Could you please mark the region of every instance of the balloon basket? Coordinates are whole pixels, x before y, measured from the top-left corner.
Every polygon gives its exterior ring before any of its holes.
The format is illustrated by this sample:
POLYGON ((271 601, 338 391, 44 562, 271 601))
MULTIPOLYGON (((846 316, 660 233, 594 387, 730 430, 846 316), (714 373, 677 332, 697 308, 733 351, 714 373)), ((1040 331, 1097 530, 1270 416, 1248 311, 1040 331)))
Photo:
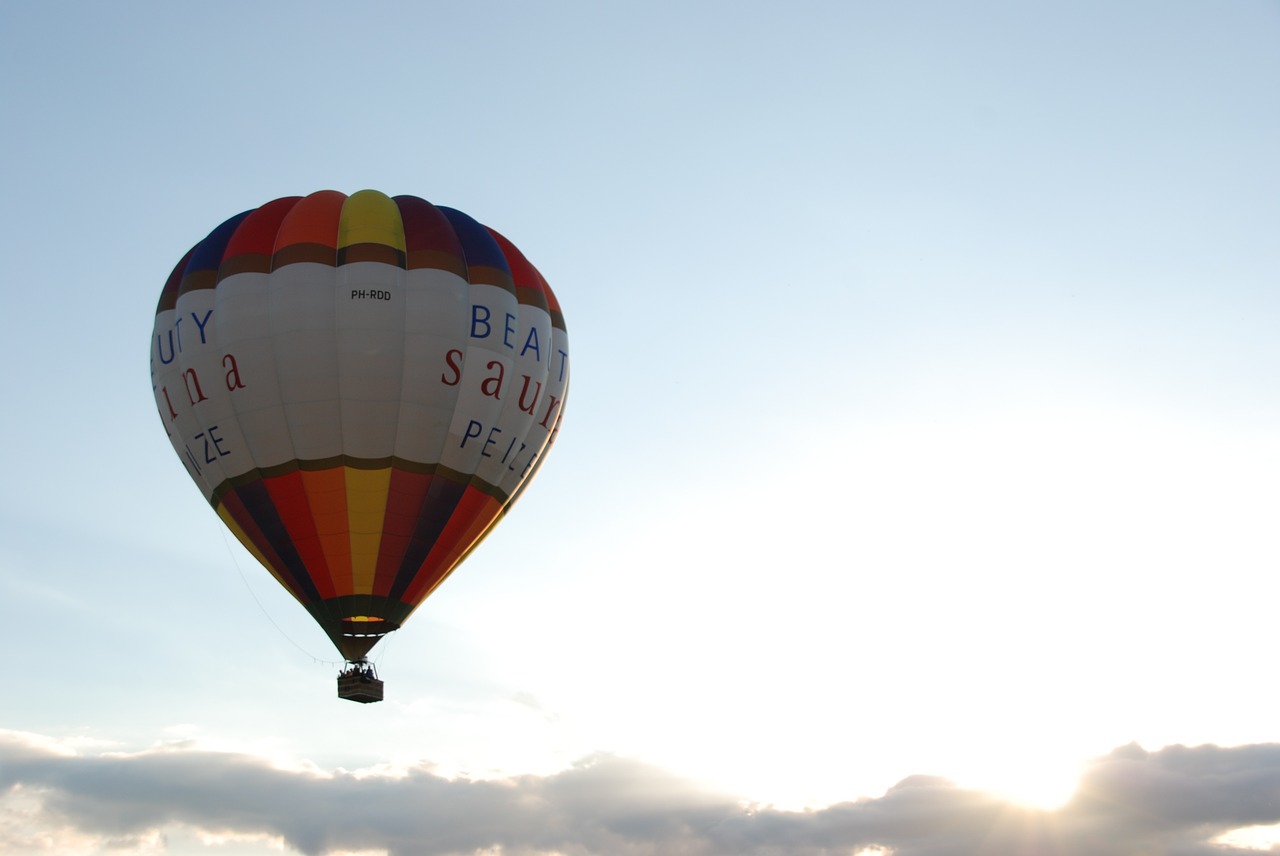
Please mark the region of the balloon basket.
POLYGON ((384 682, 377 678, 372 665, 365 661, 349 663, 349 667, 338 676, 337 685, 339 698, 367 704, 382 701, 384 696, 384 682))

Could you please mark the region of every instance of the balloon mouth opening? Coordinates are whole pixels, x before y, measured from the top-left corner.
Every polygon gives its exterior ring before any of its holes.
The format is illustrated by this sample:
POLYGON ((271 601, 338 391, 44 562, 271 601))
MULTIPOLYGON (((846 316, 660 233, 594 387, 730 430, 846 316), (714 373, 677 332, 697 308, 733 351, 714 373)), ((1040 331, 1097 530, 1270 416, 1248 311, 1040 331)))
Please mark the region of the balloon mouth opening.
POLYGON ((398 625, 381 616, 360 615, 344 616, 341 620, 341 628, 340 633, 343 638, 380 638, 397 629, 398 625))

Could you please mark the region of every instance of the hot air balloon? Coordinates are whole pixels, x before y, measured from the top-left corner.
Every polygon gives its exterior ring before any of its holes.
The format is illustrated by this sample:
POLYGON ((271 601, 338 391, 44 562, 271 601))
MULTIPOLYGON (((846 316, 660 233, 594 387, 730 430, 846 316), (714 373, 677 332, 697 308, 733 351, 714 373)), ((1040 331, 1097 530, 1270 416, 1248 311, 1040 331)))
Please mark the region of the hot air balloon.
POLYGON ((161 292, 151 343, 151 376, 158 412, 174 450, 218 516, 258 561, 306 608, 349 664, 339 679, 339 695, 359 701, 381 701, 382 688, 366 656, 381 637, 398 629, 501 519, 540 467, 558 431, 569 383, 569 352, 564 322, 557 300, 541 275, 506 238, 459 211, 414 198, 364 190, 348 196, 333 190, 275 200, 226 220, 189 251, 176 266, 161 292))

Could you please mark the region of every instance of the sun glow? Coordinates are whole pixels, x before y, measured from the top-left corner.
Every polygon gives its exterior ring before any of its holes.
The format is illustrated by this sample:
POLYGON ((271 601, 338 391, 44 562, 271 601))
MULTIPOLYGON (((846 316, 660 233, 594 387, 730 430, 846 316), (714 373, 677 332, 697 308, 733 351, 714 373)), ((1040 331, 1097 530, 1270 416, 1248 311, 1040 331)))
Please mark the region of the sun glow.
POLYGON ((967 788, 989 792, 1020 807, 1050 811, 1062 808, 1074 796, 1079 780, 1079 767, 1040 759, 1036 756, 1028 758, 995 762, 979 776, 958 778, 958 784, 967 788))
POLYGON ((1235 848, 1265 852, 1271 852, 1280 845, 1280 824, 1274 825, 1243 827, 1224 834, 1214 839, 1214 843, 1235 848))
MULTIPOLYGON (((538 591, 546 605, 534 646, 522 634, 526 602, 484 603, 483 622, 512 630, 503 659, 514 686, 535 687, 556 721, 530 718, 529 727, 554 729, 567 752, 608 748, 751 800, 785 809, 819 808, 859 797, 876 799, 910 775, 932 776, 1022 807, 1051 811, 1068 803, 1089 760, 1132 738, 1143 723, 1176 700, 1177 665, 1199 655, 1180 623, 1205 597, 1203 569, 1214 568, 1215 591, 1242 594, 1231 602, 1252 622, 1266 621, 1257 574, 1276 552, 1249 533, 1264 532, 1271 508, 1260 472, 1280 472, 1276 452, 1244 435, 1229 443, 1204 437, 1205 427, 1176 425, 1137 413, 1012 413, 998 425, 884 426, 853 423, 840 445, 791 453, 775 471, 715 471, 697 493, 664 495, 644 512, 658 538, 635 541, 621 515, 576 539, 559 560, 569 566, 611 571, 564 578, 563 591, 538 591), (1158 639, 1165 648, 1146 665, 1158 679, 1151 695, 1134 693, 1132 661, 1158 639), (1120 711, 1097 703, 1107 696, 1132 700, 1120 711)), ((783 450, 805 450, 799 438, 777 444, 783 450)))

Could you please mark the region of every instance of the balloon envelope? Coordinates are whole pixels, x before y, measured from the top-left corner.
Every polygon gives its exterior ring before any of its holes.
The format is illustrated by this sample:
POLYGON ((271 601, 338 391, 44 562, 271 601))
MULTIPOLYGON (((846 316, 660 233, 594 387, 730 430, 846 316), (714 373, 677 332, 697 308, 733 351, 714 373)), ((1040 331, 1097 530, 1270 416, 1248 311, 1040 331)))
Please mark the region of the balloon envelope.
POLYGON ((223 222, 178 263, 161 293, 151 344, 151 375, 158 410, 174 450, 219 516, 242 543, 313 616, 346 659, 362 658, 382 635, 397 629, 495 525, 536 471, 556 436, 569 383, 568 342, 558 302, 543 278, 509 241, 466 215, 408 195, 392 198, 368 189, 348 196, 331 190, 273 201, 223 222))

